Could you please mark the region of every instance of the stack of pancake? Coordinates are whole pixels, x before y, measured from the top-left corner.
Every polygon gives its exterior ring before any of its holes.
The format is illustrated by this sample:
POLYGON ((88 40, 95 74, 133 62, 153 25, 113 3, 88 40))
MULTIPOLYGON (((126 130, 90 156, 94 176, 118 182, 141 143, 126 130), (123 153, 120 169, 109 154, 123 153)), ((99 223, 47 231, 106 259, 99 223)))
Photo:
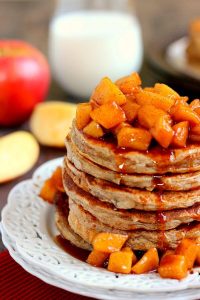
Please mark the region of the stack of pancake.
POLYGON ((185 148, 170 150, 163 150, 158 146, 146 152, 122 150, 117 149, 115 141, 90 138, 78 130, 74 121, 71 131, 66 139, 67 156, 65 157, 63 169, 63 184, 69 199, 57 205, 56 218, 56 224, 63 237, 70 240, 74 244, 82 248, 90 249, 93 237, 99 232, 128 233, 129 237, 125 244, 135 250, 146 250, 152 247, 163 249, 175 248, 184 237, 193 238, 200 238, 200 146, 190 145, 185 148))

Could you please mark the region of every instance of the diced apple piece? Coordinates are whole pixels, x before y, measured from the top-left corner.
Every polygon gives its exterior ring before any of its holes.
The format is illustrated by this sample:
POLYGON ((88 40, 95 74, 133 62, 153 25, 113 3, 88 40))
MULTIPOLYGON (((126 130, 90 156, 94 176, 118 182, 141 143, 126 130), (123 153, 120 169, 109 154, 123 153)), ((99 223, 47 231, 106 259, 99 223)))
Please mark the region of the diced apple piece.
POLYGON ((114 252, 110 254, 108 266, 108 270, 112 272, 126 274, 130 274, 131 271, 133 254, 132 252, 124 251, 117 251, 119 252, 114 252))
POLYGON ((63 185, 62 176, 62 171, 61 167, 57 167, 55 171, 53 173, 51 177, 53 182, 54 182, 55 187, 58 191, 65 192, 63 185))
POLYGON ((46 180, 43 185, 39 195, 42 199, 50 203, 53 203, 54 201, 57 190, 57 189, 53 180, 51 179, 53 178, 50 178, 46 180))
POLYGON ((39 151, 40 151, 38 142, 36 140, 33 135, 27 132, 23 131, 18 131, 13 133, 0 137, 0 183, 12 180, 24 174, 32 168, 36 162, 39 156, 39 151))
POLYGON ((85 128, 84 126, 83 132, 86 134, 95 138, 99 138, 103 136, 104 134, 103 130, 99 124, 94 121, 91 121, 85 128))
POLYGON ((109 129, 116 126, 117 125, 126 120, 125 114, 121 107, 115 102, 114 101, 109 103, 104 104, 98 108, 94 110, 90 113, 91 118, 96 122, 103 126, 104 128, 109 129))
POLYGON ((55 101, 46 102, 37 104, 34 110, 30 120, 30 128, 32 132, 38 140, 40 144, 48 146, 57 147, 64 147, 65 138, 71 126, 72 120, 74 119, 76 111, 76 105, 71 103, 55 101))
POLYGON ((138 113, 138 120, 141 126, 142 126, 148 129, 152 128, 157 120, 158 120, 160 116, 164 116, 167 113, 162 110, 157 108, 152 105, 143 105, 143 106, 139 108, 138 113))
POLYGON ((196 258, 196 262, 199 267, 200 265, 200 246, 198 243, 198 250, 196 258))
POLYGON ((173 138, 174 132, 171 126, 170 125, 170 117, 169 115, 166 115, 159 117, 152 128, 150 130, 151 134, 162 147, 167 148, 171 143, 173 138))
POLYGON ((93 110, 100 107, 101 105, 94 101, 95 100, 90 100, 89 104, 91 105, 92 109, 93 110))
POLYGON ((131 248, 129 247, 124 247, 120 250, 123 252, 128 252, 132 253, 133 257, 132 258, 132 265, 136 263, 137 262, 137 258, 135 254, 131 248))
POLYGON ((102 233, 98 233, 94 238, 92 242, 92 243, 94 250, 95 250, 107 253, 111 253, 116 251, 120 251, 120 250, 128 238, 128 235, 117 234, 113 233, 108 233, 104 232, 102 233))
POLYGON ((164 278, 178 279, 179 280, 185 278, 187 275, 187 265, 185 257, 181 255, 175 255, 171 254, 173 255, 168 255, 161 259, 160 265, 158 268, 158 272, 161 277, 164 278))
POLYGON ((89 123, 91 119, 90 114, 92 110, 92 107, 90 103, 80 103, 82 104, 78 104, 76 112, 76 125, 79 130, 83 129, 89 123))
POLYGON ((155 87, 145 87, 143 90, 147 92, 157 93, 154 88, 155 87))
POLYGON ((100 82, 98 86, 97 86, 92 94, 91 99, 101 105, 106 103, 114 101, 119 105, 126 103, 126 99, 125 95, 121 92, 117 85, 115 85, 108 77, 104 77, 100 82))
POLYGON ((129 101, 136 103, 136 94, 135 93, 133 94, 126 94, 126 98, 128 102, 129 101))
POLYGON ((140 106, 149 104, 154 106, 159 109, 161 109, 167 112, 168 112, 173 105, 174 105, 175 101, 174 99, 163 96, 162 95, 147 91, 141 90, 136 95, 136 101, 140 106))
POLYGON ((162 259, 168 255, 171 255, 175 253, 175 250, 169 249, 167 250, 163 253, 163 254, 161 258, 161 262, 162 260, 162 259))
POLYGON ((178 246, 175 252, 175 254, 181 255, 185 257, 188 270, 189 268, 190 270, 193 266, 197 256, 198 251, 198 247, 195 241, 186 238, 181 241, 181 242, 178 246))
POLYGON ((189 140, 193 142, 198 143, 200 142, 200 135, 195 134, 191 133, 189 135, 189 140))
POLYGON ((135 265, 131 268, 132 273, 139 274, 143 274, 157 269, 159 263, 159 259, 157 250, 156 248, 153 248, 149 249, 135 265))
POLYGON ((200 125, 200 116, 188 106, 180 104, 178 105, 177 105, 173 108, 173 112, 171 111, 170 113, 173 119, 177 122, 184 121, 188 121, 192 126, 199 125, 200 125))
POLYGON ((87 263, 88 263, 93 266, 98 267, 103 267, 104 263, 108 257, 109 255, 109 253, 106 253, 95 250, 93 250, 89 255, 87 259, 87 263))
POLYGON ((127 101, 124 105, 121 106, 122 108, 125 113, 127 121, 131 122, 136 118, 138 111, 140 107, 137 103, 132 102, 128 100, 127 101))
POLYGON ((200 125, 195 125, 197 126, 194 126, 190 128, 189 137, 190 141, 195 142, 200 142, 200 125))
POLYGON ((189 104, 186 102, 190 99, 188 97, 184 96, 181 97, 175 100, 174 106, 170 109, 170 114, 173 114, 174 108, 176 108, 177 105, 183 105, 189 107, 189 104))
POLYGON ((171 128, 174 130, 174 135, 172 141, 172 145, 174 145, 176 147, 184 147, 186 146, 187 138, 188 138, 189 124, 187 121, 183 121, 183 122, 178 123, 171 128))
POLYGON ((119 131, 117 135, 118 145, 120 147, 129 148, 137 150, 147 150, 151 142, 152 137, 150 133, 146 130, 141 128, 125 127, 119 131))
POLYGON ((200 135, 200 125, 197 125, 190 128, 190 133, 197 135, 200 135))
POLYGON ((139 77, 138 73, 132 73, 131 75, 121 78, 115 82, 115 83, 124 94, 130 94, 134 93, 138 86, 140 86, 142 82, 140 76, 139 77))
POLYGON ((198 99, 196 99, 192 101, 189 106, 190 106, 191 109, 195 111, 199 116, 200 114, 200 100, 198 99))
POLYGON ((133 253, 133 251, 130 247, 126 246, 127 247, 124 247, 120 250, 123 252, 129 252, 133 253))
POLYGON ((65 192, 63 185, 62 176, 62 171, 61 167, 57 167, 51 176, 51 177, 46 180, 43 185, 40 192, 39 196, 44 200, 50 203, 53 203, 55 198, 56 193, 57 191, 64 192, 65 192))
POLYGON ((132 127, 129 123, 125 122, 123 122, 121 123, 112 129, 112 131, 116 136, 122 128, 127 127, 131 128, 132 127))
POLYGON ((155 91, 161 95, 167 97, 173 98, 175 99, 180 98, 180 95, 175 91, 167 85, 165 84, 156 83, 154 87, 155 91))

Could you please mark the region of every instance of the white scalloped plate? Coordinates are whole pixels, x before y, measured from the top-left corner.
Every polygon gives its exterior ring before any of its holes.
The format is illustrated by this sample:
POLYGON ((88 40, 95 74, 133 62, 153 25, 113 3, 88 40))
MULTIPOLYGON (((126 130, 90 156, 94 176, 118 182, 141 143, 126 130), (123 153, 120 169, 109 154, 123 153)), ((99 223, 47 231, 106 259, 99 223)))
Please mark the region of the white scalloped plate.
POLYGON ((3 227, 8 235, 16 245, 16 250, 23 259, 31 266, 49 274, 53 274, 54 285, 59 286, 61 281, 69 283, 72 287, 76 284, 90 292, 89 296, 97 297, 96 290, 101 290, 102 296, 98 296, 99 299, 122 299, 120 294, 126 295, 126 298, 130 299, 137 293, 154 293, 178 291, 186 289, 196 288, 195 293, 199 295, 200 279, 198 272, 188 275, 187 278, 181 281, 166 279, 161 279, 156 273, 152 273, 143 275, 117 275, 102 269, 92 267, 72 257, 57 246, 53 239, 57 232, 54 223, 54 210, 53 206, 43 201, 38 195, 41 186, 44 180, 49 176, 56 166, 62 164, 62 159, 56 159, 41 166, 34 174, 32 180, 24 181, 14 187, 8 197, 8 203, 2 212, 2 221, 3 227), (112 290, 112 294, 108 295, 109 290, 112 290))
MULTIPOLYGON (((94 297, 98 299, 106 299, 110 300, 119 299, 129 299, 146 300, 147 295, 140 293, 131 293, 123 291, 117 291, 117 295, 114 290, 107 290, 105 295, 105 290, 97 289, 98 288, 93 289, 89 289, 85 286, 75 285, 66 280, 59 278, 55 277, 55 276, 52 272, 44 270, 44 269, 25 260, 17 250, 15 242, 9 237, 1 225, 0 227, 2 235, 2 239, 4 244, 7 248, 12 258, 19 264, 28 272, 44 281, 45 282, 54 286, 59 287, 65 290, 87 296, 94 297)), ((187 290, 164 293, 148 293, 148 300, 161 300, 159 299, 171 300, 172 298, 178 300, 189 300, 198 299, 200 296, 200 289, 185 289, 187 290)))

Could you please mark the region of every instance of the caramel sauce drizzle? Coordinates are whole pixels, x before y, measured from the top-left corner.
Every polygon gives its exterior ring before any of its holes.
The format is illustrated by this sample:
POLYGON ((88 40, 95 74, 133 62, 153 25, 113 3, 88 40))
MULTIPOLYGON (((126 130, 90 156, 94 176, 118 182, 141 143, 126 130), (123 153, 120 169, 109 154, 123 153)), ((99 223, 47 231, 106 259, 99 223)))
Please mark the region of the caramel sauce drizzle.
POLYGON ((57 235, 54 239, 57 245, 61 248, 67 253, 74 257, 75 258, 80 260, 81 261, 86 262, 86 261, 88 257, 90 252, 89 250, 85 250, 78 247, 77 247, 71 243, 67 240, 62 237, 61 235, 57 235))

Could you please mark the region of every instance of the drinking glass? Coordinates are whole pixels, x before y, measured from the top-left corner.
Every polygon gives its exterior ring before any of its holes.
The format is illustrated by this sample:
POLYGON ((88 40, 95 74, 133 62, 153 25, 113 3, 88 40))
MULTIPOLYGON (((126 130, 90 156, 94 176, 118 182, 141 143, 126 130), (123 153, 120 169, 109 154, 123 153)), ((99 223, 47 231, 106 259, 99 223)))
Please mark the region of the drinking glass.
POLYGON ((106 76, 110 77, 113 81, 134 71, 139 71, 142 63, 143 53, 143 47, 140 26, 137 18, 134 12, 133 1, 119 0, 59 0, 55 14, 50 24, 49 35, 49 57, 53 76, 56 80, 67 93, 80 98, 88 98, 91 93, 101 78, 106 76))

